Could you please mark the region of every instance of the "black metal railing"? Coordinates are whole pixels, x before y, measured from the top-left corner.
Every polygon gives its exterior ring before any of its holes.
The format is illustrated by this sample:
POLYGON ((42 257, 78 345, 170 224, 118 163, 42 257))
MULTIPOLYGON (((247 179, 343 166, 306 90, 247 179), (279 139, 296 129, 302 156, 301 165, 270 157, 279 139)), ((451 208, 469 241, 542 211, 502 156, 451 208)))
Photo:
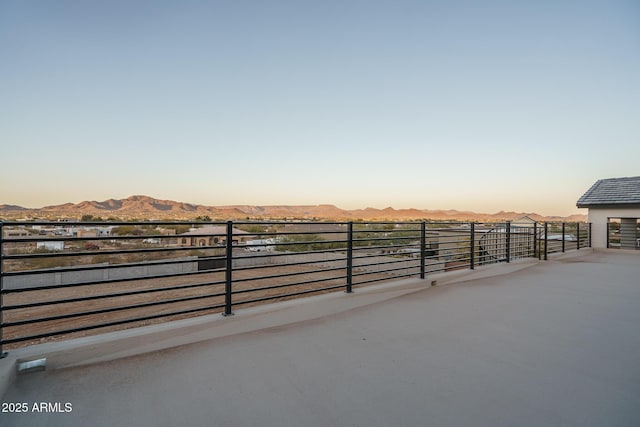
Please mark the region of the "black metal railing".
POLYGON ((340 290, 351 292, 359 286, 407 277, 425 278, 429 274, 530 257, 546 258, 549 253, 590 246, 590 229, 587 224, 543 224, 419 222, 229 222, 0 222, 0 349, 50 340, 80 336, 89 332, 97 333, 214 313, 233 314, 233 308, 340 290))

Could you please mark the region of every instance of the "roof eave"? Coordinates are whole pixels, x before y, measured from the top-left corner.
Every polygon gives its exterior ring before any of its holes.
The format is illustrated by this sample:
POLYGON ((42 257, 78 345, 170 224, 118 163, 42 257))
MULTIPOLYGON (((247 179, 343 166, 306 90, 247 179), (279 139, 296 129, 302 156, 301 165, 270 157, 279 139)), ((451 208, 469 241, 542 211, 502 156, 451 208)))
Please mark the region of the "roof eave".
POLYGON ((640 208, 640 203, 577 203, 577 208, 601 208, 605 209, 606 208, 640 208))

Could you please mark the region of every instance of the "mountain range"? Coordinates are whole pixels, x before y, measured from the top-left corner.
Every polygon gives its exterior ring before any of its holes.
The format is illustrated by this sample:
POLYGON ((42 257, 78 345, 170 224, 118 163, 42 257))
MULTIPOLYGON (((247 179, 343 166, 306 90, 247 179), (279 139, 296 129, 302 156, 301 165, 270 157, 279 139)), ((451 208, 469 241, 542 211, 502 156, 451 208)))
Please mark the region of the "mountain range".
POLYGON ((85 215, 91 215, 102 218, 129 219, 161 219, 168 220, 191 219, 207 216, 213 220, 230 219, 276 219, 291 218, 302 219, 369 220, 410 220, 423 219, 457 221, 488 221, 513 220, 526 216, 537 221, 563 221, 567 222, 586 221, 586 215, 572 215, 567 217, 545 216, 534 213, 500 211, 492 214, 453 210, 397 209, 390 207, 383 209, 370 208, 347 210, 329 204, 311 205, 273 205, 261 206, 253 205, 207 206, 167 200, 161 200, 142 195, 136 195, 121 199, 109 199, 101 202, 95 201, 84 201, 76 204, 72 203, 34 208, 26 208, 14 205, 0 205, 0 216, 8 218, 24 217, 39 218, 71 218, 78 219, 85 215))

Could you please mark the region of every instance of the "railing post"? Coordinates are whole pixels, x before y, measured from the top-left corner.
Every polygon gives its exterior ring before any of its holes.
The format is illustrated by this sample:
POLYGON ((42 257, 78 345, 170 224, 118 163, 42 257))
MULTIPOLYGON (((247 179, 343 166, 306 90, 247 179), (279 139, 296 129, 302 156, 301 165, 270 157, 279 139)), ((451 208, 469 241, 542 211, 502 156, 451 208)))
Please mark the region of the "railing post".
POLYGON ((592 246, 592 240, 591 242, 592 236, 592 224, 590 221, 588 224, 588 247, 591 248, 592 246))
POLYGON ((606 226, 606 247, 607 249, 610 248, 610 224, 611 224, 608 219, 606 226))
POLYGON ((565 224, 563 221, 562 226, 562 253, 566 252, 565 251, 565 224))
POLYGON ((539 258, 538 253, 538 237, 537 232, 538 234, 537 227, 537 222, 534 222, 533 233, 533 241, 534 239, 533 248, 533 257, 538 258, 539 258))
POLYGON ((505 244, 506 248, 506 262, 509 263, 510 261, 510 255, 511 250, 510 245, 511 241, 510 237, 511 233, 510 228, 510 221, 506 221, 505 224, 506 240, 505 244))
POLYGON ((7 352, 3 352, 2 348, 3 332, 3 328, 2 326, 3 322, 3 313, 4 309, 3 300, 3 289, 4 291, 3 282, 3 278, 4 250, 4 226, 2 221, 0 221, 0 359, 7 357, 7 352))
POLYGON ((227 221, 226 240, 226 262, 225 285, 225 309, 224 316, 233 315, 232 308, 232 283, 233 261, 233 221, 227 221))
POLYGON ((581 249, 580 248, 580 231, 579 222, 576 222, 576 226, 577 242, 577 250, 581 249))
POLYGON ((426 247, 426 223, 424 220, 421 224, 420 248, 420 278, 425 280, 425 269, 426 247))
POLYGON ((475 223, 471 221, 470 226, 470 269, 474 271, 475 263, 475 223))
POLYGON ((544 224, 544 259, 545 261, 548 260, 548 224, 546 221, 544 224))
POLYGON ((347 235, 347 282, 346 293, 353 293, 352 289, 353 281, 352 283, 353 275, 353 222, 348 222, 347 235))

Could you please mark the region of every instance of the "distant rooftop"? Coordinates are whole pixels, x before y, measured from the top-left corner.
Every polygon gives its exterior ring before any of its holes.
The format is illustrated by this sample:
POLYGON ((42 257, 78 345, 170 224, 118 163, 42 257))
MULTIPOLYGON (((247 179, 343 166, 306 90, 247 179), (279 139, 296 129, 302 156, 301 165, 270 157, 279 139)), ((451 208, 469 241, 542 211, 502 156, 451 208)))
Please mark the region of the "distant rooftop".
POLYGON ((614 178, 598 180, 577 202, 577 208, 613 206, 620 207, 634 205, 640 206, 640 176, 634 177, 614 178))

